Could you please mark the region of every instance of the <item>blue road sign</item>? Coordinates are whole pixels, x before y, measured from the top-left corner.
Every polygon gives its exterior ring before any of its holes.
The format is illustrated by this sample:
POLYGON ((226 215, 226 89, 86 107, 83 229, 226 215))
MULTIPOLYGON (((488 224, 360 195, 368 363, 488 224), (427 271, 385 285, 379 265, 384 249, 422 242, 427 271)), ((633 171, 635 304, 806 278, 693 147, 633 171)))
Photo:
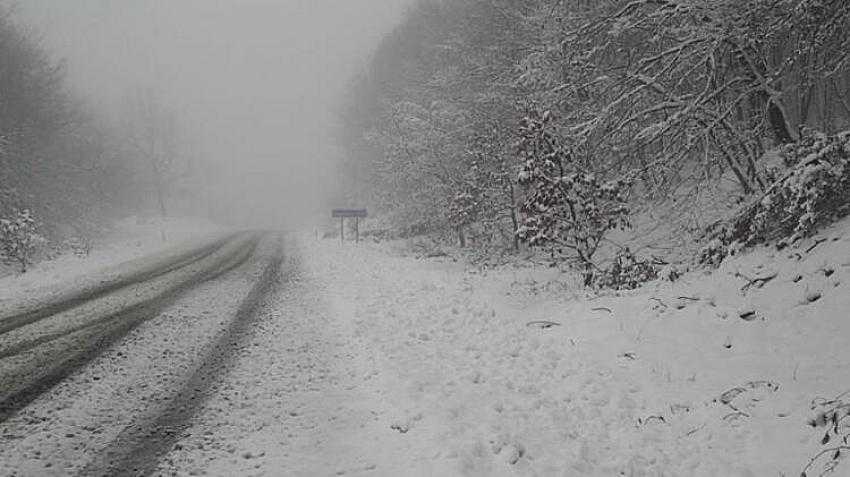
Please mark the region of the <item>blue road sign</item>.
POLYGON ((332 209, 332 218, 365 218, 368 216, 367 209, 332 209))

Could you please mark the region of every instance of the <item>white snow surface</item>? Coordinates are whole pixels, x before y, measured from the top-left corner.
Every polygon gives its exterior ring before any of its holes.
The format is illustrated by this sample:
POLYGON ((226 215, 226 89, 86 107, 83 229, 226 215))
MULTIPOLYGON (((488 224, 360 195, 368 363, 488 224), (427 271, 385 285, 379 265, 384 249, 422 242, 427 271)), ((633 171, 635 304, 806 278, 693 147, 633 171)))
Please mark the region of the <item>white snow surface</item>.
MULTIPOLYGON (((296 251, 290 248, 289 271, 279 291, 266 302, 267 315, 230 374, 205 405, 189 431, 161 464, 162 473, 228 475, 405 475, 728 476, 797 475, 820 449, 823 430, 808 426, 813 398, 832 398, 850 389, 850 278, 850 221, 845 220, 814 238, 781 252, 766 247, 729 260, 716 270, 691 272, 673 284, 657 282, 631 292, 593 295, 574 287, 575 280, 550 269, 507 267, 484 271, 446 258, 426 260, 398 255, 383 244, 347 244, 304 237, 296 251), (748 281, 777 274, 761 286, 748 281), (536 325, 535 320, 557 323, 546 328, 536 325)), ((835 475, 850 471, 850 463, 841 462, 835 475)))
POLYGON ((107 267, 150 255, 180 245, 184 245, 221 234, 225 229, 207 220, 192 218, 143 218, 132 216, 117 222, 109 234, 95 241, 88 256, 78 256, 69 251, 51 260, 45 260, 35 264, 24 274, 13 272, 4 276, 0 274, 0 301, 18 299, 23 296, 41 293, 43 288, 72 281, 76 278, 100 271, 107 267))
MULTIPOLYGON (((201 283, 164 308, 159 315, 143 322, 86 365, 40 396, 20 412, 0 425, 0 475, 43 476, 85 475, 84 469, 104 453, 125 428, 139 421, 156 417, 169 398, 184 385, 208 352, 210 345, 232 320, 241 302, 249 293, 264 261, 246 263, 232 272, 201 283)), ((131 288, 123 292, 131 299, 144 295, 145 290, 137 291, 131 288)), ((270 243, 260 244, 260 249, 269 249, 270 243)), ((153 280, 168 281, 168 276, 153 280)))
MULTIPOLYGON (((346 243, 306 236, 289 241, 281 285, 263 300, 255 330, 158 469, 165 475, 405 475, 726 476, 797 475, 820 449, 824 429, 807 426, 814 398, 832 398, 850 389, 850 278, 850 220, 846 220, 783 252, 765 247, 726 261, 719 269, 690 272, 675 283, 653 282, 636 291, 595 295, 577 287, 575 278, 548 267, 511 265, 487 270, 447 258, 423 259, 400 254, 388 244, 346 243), (774 276, 761 286, 749 280, 774 276)), ((151 412, 192 369, 205 346, 226 322, 250 283, 241 274, 206 283, 43 396, 3 427, 5 447, 0 453, 1 468, 24 475, 65 475, 79 470, 132 420, 151 412)), ((133 257, 134 247, 117 248, 114 257, 133 257)), ((850 472, 850 463, 841 461, 834 475, 850 472)))

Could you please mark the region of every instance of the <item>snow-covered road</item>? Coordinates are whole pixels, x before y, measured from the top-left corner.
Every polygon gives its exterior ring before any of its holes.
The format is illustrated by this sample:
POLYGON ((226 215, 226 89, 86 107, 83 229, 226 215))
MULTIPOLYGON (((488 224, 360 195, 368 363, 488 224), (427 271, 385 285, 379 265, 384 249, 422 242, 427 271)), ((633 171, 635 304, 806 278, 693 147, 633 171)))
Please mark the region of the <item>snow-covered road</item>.
MULTIPOLYGON (((233 271, 193 287, 78 370, 0 424, 0 473, 15 475, 151 474, 156 475, 470 475, 731 476, 798 475, 810 458, 823 449, 823 430, 808 426, 814 399, 838 397, 850 380, 850 324, 845 316, 850 304, 846 274, 850 272, 850 224, 844 222, 810 243, 780 253, 764 249, 732 260, 713 273, 693 272, 674 284, 657 282, 632 293, 592 295, 570 285, 570 278, 532 267, 477 268, 446 258, 426 260, 400 254, 383 244, 347 244, 290 236, 283 240, 284 256, 277 278, 264 273, 266 260, 251 260, 233 271)), ((267 242, 257 247, 260 258, 274 255, 267 242)))
MULTIPOLYGON (((132 471, 135 466, 143 474, 151 464, 136 466, 140 458, 152 457, 155 465, 160 445, 169 445, 169 428, 192 416, 193 400, 201 399, 206 384, 198 385, 219 373, 221 359, 230 359, 230 338, 251 322, 256 304, 275 281, 280 253, 280 240, 272 235, 250 233, 231 235, 207 253, 194 254, 194 260, 179 260, 153 274, 150 267, 161 256, 121 265, 96 273, 103 277, 118 277, 124 284, 115 288, 108 279, 100 289, 83 288, 86 298, 57 301, 53 298, 69 295, 49 293, 29 302, 36 319, 22 320, 8 309, 2 314, 16 323, 0 336, 0 372, 2 412, 0 424, 0 473, 15 475, 100 475, 132 471), (44 315, 34 306, 37 301, 58 312, 44 315)), ((164 252, 167 256, 182 257, 181 253, 164 252)), ((204 242, 197 249, 207 249, 204 242)))

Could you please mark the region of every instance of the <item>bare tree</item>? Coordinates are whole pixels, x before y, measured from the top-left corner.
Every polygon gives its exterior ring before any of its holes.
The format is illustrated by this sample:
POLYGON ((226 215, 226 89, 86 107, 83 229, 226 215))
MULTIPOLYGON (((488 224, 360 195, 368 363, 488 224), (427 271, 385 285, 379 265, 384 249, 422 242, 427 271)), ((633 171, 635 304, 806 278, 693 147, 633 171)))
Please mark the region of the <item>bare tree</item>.
POLYGON ((135 156, 146 163, 157 207, 162 217, 166 217, 168 213, 167 200, 175 171, 175 165, 179 151, 176 116, 151 89, 139 89, 129 98, 125 115, 125 132, 127 145, 135 156))

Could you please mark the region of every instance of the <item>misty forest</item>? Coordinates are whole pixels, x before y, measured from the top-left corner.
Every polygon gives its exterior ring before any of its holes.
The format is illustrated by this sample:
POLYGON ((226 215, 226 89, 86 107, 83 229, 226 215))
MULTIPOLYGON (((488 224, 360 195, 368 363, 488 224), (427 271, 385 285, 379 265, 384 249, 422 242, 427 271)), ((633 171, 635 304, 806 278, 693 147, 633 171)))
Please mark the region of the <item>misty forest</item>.
POLYGON ((850 475, 850 91, 850 4, 844 0, 260 0, 139 2, 0 0, 0 475, 328 475, 805 476, 850 475))

